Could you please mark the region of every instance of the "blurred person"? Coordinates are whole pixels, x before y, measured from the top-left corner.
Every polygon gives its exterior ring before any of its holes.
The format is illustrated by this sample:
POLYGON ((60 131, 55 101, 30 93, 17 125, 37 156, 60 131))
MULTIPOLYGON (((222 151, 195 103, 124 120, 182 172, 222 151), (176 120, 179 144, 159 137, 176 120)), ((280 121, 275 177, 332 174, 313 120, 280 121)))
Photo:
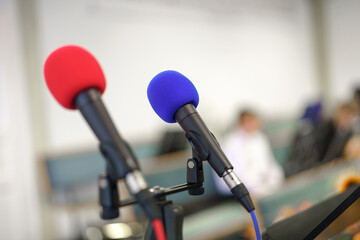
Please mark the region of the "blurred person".
POLYGON ((355 87, 353 93, 352 101, 356 104, 357 104, 358 108, 360 105, 360 87, 355 87))
MULTIPOLYGON (((237 121, 236 128, 224 138, 223 150, 234 167, 234 170, 246 186, 252 196, 261 197, 271 194, 274 190, 280 186, 284 178, 282 169, 276 161, 273 156, 271 148, 267 138, 260 130, 261 122, 257 115, 251 111, 246 110, 241 112, 237 121)), ((230 191, 223 181, 216 177, 216 185, 220 194, 225 195, 231 195, 230 191)))
POLYGON ((338 106, 337 110, 336 110, 333 122, 332 121, 333 127, 333 135, 331 141, 321 162, 324 163, 334 160, 338 158, 344 157, 344 149, 346 144, 353 135, 354 133, 354 126, 356 118, 358 113, 357 106, 351 103, 346 103, 338 106))
MULTIPOLYGON (((360 107, 360 88, 358 87, 356 87, 353 92, 353 95, 351 100, 350 103, 356 106, 359 111, 360 107)), ((353 124, 353 130, 354 134, 360 134, 360 112, 358 111, 357 110, 357 115, 353 124)))
MULTIPOLYGON (((358 113, 357 106, 351 102, 349 103, 340 104, 337 108, 333 117, 330 121, 322 121, 310 128, 306 128, 306 132, 302 127, 299 131, 296 136, 287 161, 285 165, 285 173, 286 177, 290 176, 325 163, 344 157, 344 149, 346 144, 353 135, 354 133, 354 127, 358 113)), ((306 118, 301 121, 306 122, 306 118)))
POLYGON ((358 134, 350 138, 348 142, 346 144, 344 148, 344 158, 348 160, 355 159, 360 157, 360 135, 358 134))

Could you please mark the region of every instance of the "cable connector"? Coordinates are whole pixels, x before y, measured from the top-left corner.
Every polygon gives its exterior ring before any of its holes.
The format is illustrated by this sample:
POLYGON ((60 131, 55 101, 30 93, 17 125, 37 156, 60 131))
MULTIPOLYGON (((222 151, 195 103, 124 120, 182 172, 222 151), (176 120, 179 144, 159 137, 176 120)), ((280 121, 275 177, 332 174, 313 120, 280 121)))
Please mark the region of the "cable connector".
POLYGON ((128 187, 131 193, 135 195, 140 192, 148 188, 147 182, 142 174, 139 170, 135 170, 135 171, 130 172, 126 175, 125 180, 126 184, 128 187))
POLYGON ((231 190, 236 199, 242 204, 245 209, 249 212, 255 209, 254 205, 251 199, 248 191, 243 183, 240 183, 242 184, 236 186, 232 189, 231 190))
POLYGON ((248 191, 245 186, 240 180, 232 169, 229 169, 224 173, 223 178, 226 183, 237 200, 242 204, 245 209, 249 212, 255 209, 254 205, 251 199, 248 191))

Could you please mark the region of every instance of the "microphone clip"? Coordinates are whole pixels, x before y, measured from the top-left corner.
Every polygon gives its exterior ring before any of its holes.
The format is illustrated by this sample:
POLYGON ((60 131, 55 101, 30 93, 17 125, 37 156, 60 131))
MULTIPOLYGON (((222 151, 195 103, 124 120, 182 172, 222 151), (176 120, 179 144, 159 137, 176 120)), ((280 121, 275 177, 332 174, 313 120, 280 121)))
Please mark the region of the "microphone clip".
POLYGON ((204 189, 203 185, 204 179, 203 165, 202 161, 198 156, 194 150, 193 151, 193 157, 187 160, 187 184, 200 184, 201 187, 196 188, 188 189, 188 194, 191 195, 200 195, 204 193, 204 189))
POLYGON ((114 219, 118 217, 119 217, 119 194, 117 185, 117 181, 112 180, 110 176, 106 174, 101 174, 98 179, 99 191, 99 202, 101 206, 101 212, 100 214, 102 219, 114 219))

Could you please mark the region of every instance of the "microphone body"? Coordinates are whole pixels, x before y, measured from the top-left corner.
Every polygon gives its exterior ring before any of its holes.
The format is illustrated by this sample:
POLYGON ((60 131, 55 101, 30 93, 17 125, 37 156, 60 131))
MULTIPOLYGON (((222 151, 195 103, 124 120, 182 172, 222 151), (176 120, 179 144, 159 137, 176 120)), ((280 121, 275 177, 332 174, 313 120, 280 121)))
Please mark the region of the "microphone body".
POLYGON ((209 130, 197 111, 193 104, 189 103, 179 108, 174 114, 174 118, 185 132, 185 136, 194 150, 202 160, 207 160, 218 176, 222 178, 234 195, 246 209, 249 212, 254 209, 254 206, 249 195, 249 193, 245 186, 233 171, 233 167, 223 151, 215 137, 209 130))
POLYGON ((100 92, 94 88, 89 88, 79 93, 74 100, 74 104, 78 110, 79 109, 81 113, 96 136, 102 144, 109 144, 114 147, 117 152, 119 153, 119 157, 124 161, 123 163, 122 172, 118 172, 116 177, 120 178, 124 177, 130 172, 136 170, 140 170, 133 152, 129 148, 127 143, 122 139, 113 122, 101 98, 100 92))
POLYGON ((74 104, 79 110, 101 143, 100 146, 101 151, 109 163, 113 171, 116 175, 116 179, 125 179, 125 182, 131 192, 137 199, 151 219, 159 218, 160 214, 151 194, 148 189, 148 185, 139 168, 136 158, 127 143, 122 139, 113 122, 101 98, 99 90, 95 88, 89 88, 79 93, 74 100, 74 104))
POLYGON ((174 116, 175 119, 186 133, 186 137, 191 145, 194 151, 200 156, 201 160, 207 160, 219 177, 223 177, 224 173, 228 170, 232 170, 233 167, 220 147, 218 142, 214 136, 209 130, 195 108, 193 104, 186 104, 177 110, 174 116))

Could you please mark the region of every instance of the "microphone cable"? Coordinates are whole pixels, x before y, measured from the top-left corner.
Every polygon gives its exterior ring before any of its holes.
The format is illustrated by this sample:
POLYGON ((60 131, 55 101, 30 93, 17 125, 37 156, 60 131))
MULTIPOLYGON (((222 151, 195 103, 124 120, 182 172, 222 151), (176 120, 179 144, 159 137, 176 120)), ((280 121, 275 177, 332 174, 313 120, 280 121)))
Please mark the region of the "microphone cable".
POLYGON ((259 240, 261 240, 261 236, 259 227, 258 223, 254 210, 251 210, 250 213, 253 223, 256 235, 256 239, 259 240))
POLYGON ((152 224, 156 238, 158 240, 166 240, 166 236, 163 223, 162 222, 159 218, 154 218, 156 219, 152 220, 152 224))

